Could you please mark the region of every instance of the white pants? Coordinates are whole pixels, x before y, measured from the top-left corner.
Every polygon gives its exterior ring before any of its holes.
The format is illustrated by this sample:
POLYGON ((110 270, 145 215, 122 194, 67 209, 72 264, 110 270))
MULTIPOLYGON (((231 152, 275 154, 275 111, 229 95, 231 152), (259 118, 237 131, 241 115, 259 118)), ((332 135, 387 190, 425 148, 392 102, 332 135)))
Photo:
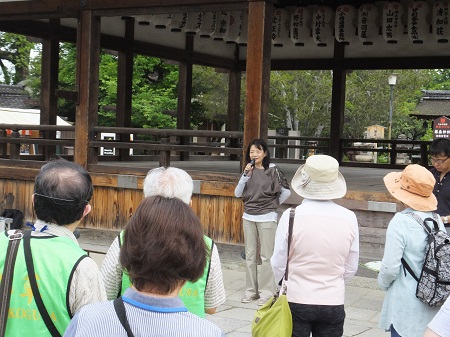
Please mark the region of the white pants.
POLYGON ((267 298, 273 295, 276 286, 273 273, 270 262, 273 253, 277 224, 275 221, 265 222, 256 222, 243 219, 244 238, 245 242, 246 266, 246 296, 253 296, 258 295, 261 297, 267 298), (257 269, 258 253, 258 237, 260 244, 260 254, 262 263, 260 267, 259 274, 257 269))

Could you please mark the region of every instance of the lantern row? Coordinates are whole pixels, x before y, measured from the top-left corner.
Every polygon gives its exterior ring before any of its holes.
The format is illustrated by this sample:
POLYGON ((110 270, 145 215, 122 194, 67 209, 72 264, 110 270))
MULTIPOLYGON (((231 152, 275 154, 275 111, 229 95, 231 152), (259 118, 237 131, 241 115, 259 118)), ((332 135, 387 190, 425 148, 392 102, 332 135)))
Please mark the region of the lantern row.
MULTIPOLYGON (((387 43, 395 44, 402 38, 406 28, 409 39, 414 43, 421 44, 432 35, 438 43, 448 43, 450 36, 450 0, 442 1, 435 1, 431 7, 427 1, 412 1, 406 6, 397 1, 389 1, 380 7, 372 3, 364 4, 357 8, 351 5, 340 5, 335 10, 331 7, 325 6, 309 7, 275 8, 272 20, 272 42, 275 47, 282 47, 287 43, 293 43, 297 46, 304 46, 306 42, 312 38, 317 46, 325 47, 335 39, 339 42, 346 44, 355 43, 359 40, 364 45, 372 45, 375 39, 381 34, 387 43)), ((185 32, 189 34, 197 34, 202 38, 211 38, 229 43, 247 44, 248 15, 247 11, 220 11, 216 12, 196 12, 142 16, 134 16, 139 25, 147 25, 151 23, 158 29, 169 29, 173 32, 185 32)))

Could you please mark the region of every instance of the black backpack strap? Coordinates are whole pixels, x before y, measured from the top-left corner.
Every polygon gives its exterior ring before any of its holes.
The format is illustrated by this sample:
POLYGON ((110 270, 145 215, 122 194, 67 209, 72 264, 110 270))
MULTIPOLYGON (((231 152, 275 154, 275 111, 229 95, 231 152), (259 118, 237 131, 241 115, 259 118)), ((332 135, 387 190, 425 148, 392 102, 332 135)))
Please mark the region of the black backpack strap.
POLYGON ((114 308, 117 316, 120 321, 120 322, 126 331, 128 337, 134 337, 134 336, 129 325, 129 323, 126 316, 126 312, 122 297, 119 297, 113 301, 114 308))
POLYGON ((43 320, 46 325, 48 330, 53 337, 61 337, 61 335, 57 329, 49 315, 41 296, 36 280, 35 273, 32 256, 30 240, 31 238, 31 231, 26 231, 24 237, 24 251, 26 264, 29 280, 33 295, 35 301, 38 308, 40 314, 43 320))
POLYGON ((420 281, 413 271, 404 258, 402 256, 401 261, 401 262, 404 268, 404 273, 406 277, 406 269, 414 279, 418 282, 420 281))
POLYGON ((289 255, 291 244, 293 227, 295 215, 295 208, 291 208, 290 211, 289 223, 288 240, 288 247, 286 265, 284 278, 287 282, 288 278, 288 271, 289 267, 288 263, 289 255))
POLYGON ((0 297, 1 301, 0 310, 0 335, 1 337, 5 336, 11 293, 12 286, 14 273, 14 267, 17 255, 18 248, 20 244, 23 234, 21 230, 16 230, 14 234, 9 235, 9 241, 6 253, 5 263, 2 275, 3 275, 2 279, 0 283, 0 297))

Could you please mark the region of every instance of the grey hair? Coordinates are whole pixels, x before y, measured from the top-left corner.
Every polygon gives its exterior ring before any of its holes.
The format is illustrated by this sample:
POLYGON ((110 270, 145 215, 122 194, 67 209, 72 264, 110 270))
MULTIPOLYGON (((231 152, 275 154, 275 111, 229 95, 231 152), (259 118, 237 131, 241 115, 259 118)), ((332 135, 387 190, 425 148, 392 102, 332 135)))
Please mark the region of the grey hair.
POLYGON ((181 169, 173 167, 159 167, 149 171, 144 181, 143 185, 144 197, 156 196, 160 196, 168 198, 179 198, 185 203, 189 205, 190 203, 194 187, 192 178, 187 172, 181 169))

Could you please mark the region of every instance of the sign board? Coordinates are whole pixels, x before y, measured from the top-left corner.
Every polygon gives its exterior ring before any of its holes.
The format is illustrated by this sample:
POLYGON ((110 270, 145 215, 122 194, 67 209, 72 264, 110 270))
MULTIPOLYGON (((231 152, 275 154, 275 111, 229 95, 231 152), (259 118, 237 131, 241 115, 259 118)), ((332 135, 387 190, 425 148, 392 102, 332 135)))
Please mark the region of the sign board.
POLYGON ((288 136, 289 130, 291 129, 287 128, 277 128, 276 131, 277 134, 285 136, 288 136))
MULTIPOLYGON (((101 147, 100 150, 100 155, 115 155, 115 148, 109 147, 101 147)), ((116 137, 115 133, 101 133, 101 140, 115 140, 116 138, 116 137)))
POLYGON ((450 119, 444 116, 441 116, 433 121, 433 139, 440 138, 450 138, 450 119))

